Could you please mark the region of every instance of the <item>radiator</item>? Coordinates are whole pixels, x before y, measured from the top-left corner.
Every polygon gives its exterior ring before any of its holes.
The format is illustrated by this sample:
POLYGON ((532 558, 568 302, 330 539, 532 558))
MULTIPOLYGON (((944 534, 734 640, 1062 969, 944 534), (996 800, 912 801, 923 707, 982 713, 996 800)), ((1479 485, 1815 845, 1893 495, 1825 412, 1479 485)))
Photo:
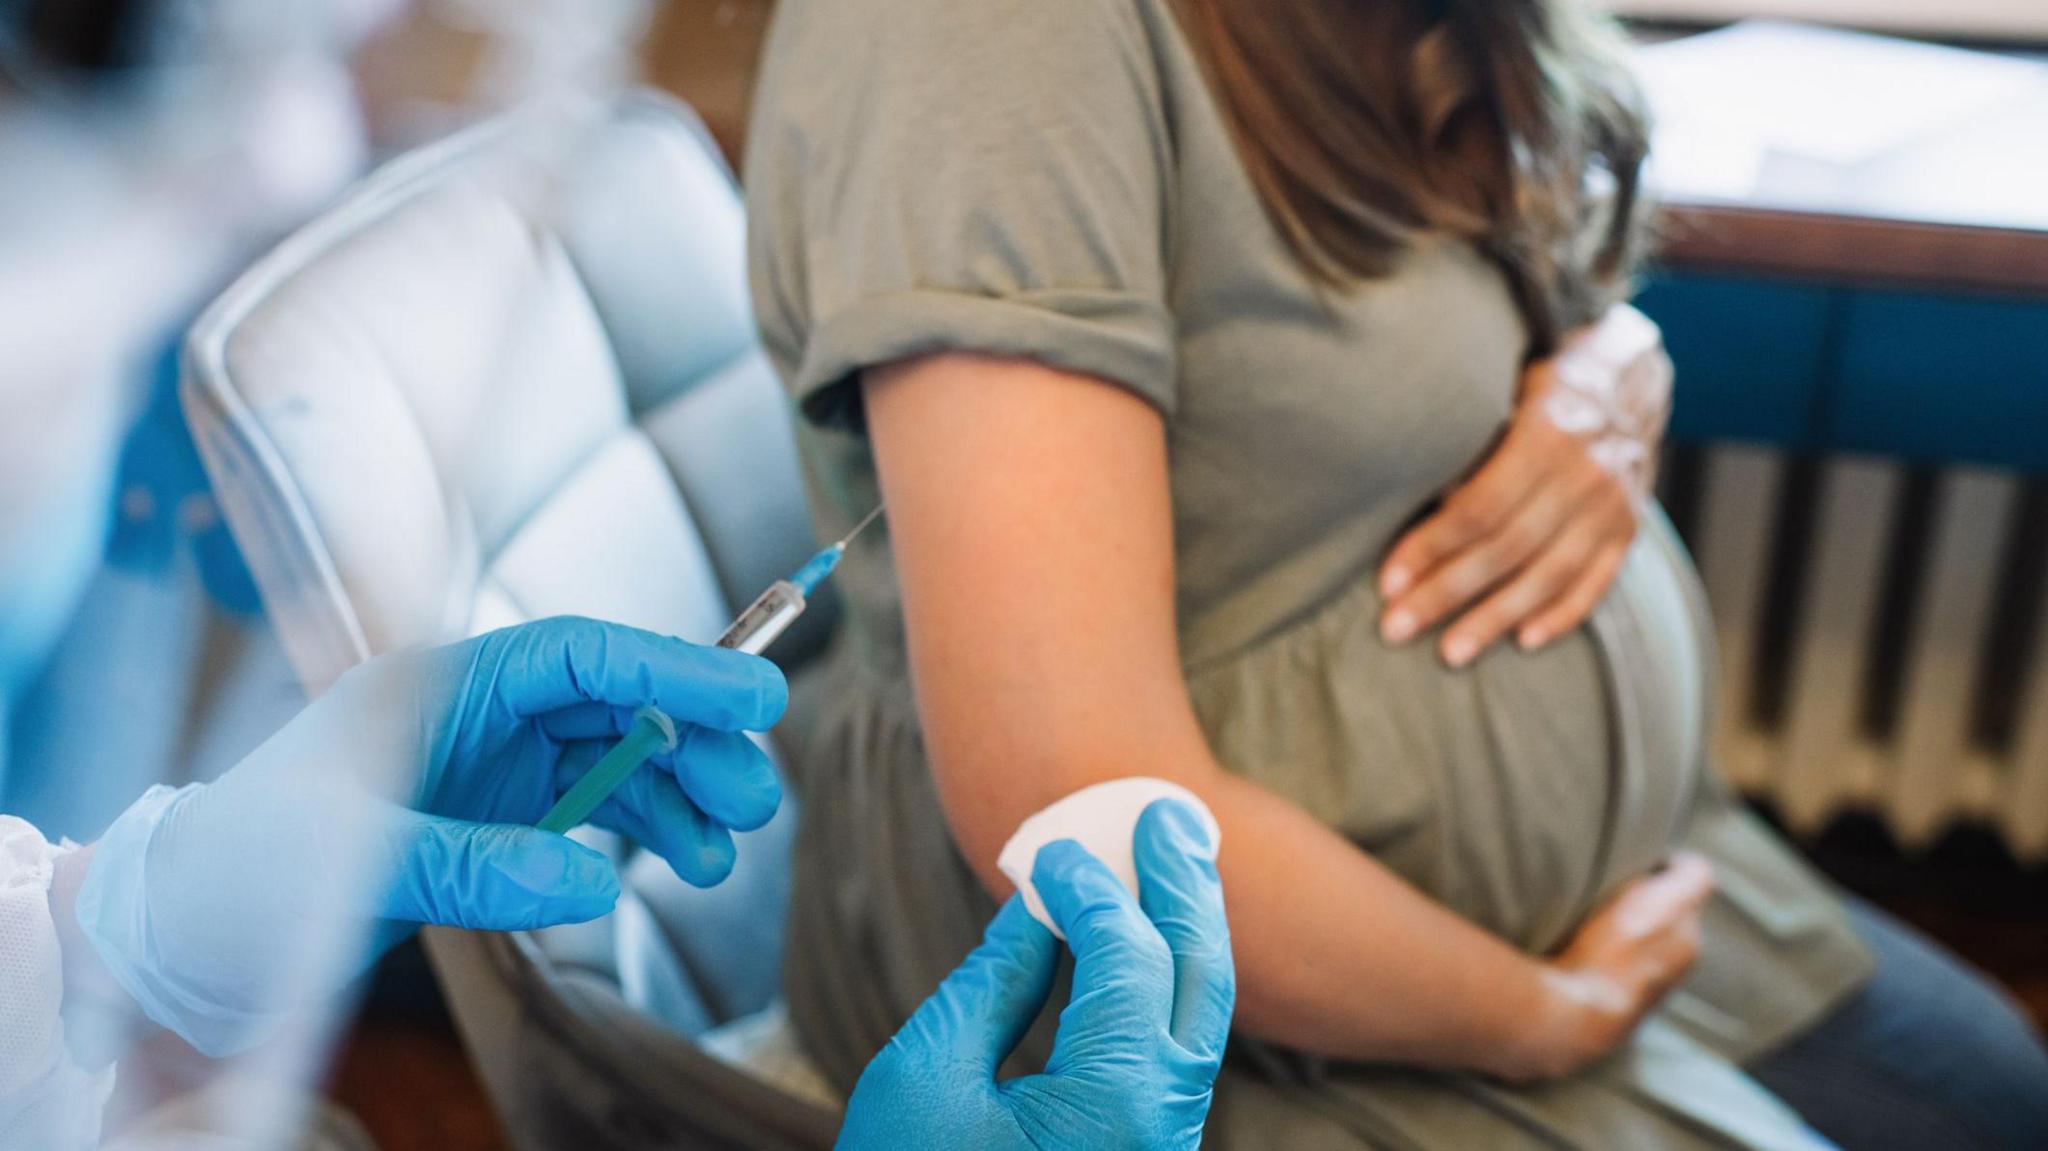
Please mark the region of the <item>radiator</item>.
POLYGON ((1664 480, 1667 500, 1698 561, 1714 613, 1720 661, 1716 741, 1723 769, 1743 791, 1771 802, 1794 833, 1817 831, 1839 813, 1855 809, 1880 815, 1905 846, 1924 846, 1959 822, 1994 827, 2017 857, 2035 862, 2048 855, 2048 551, 2048 503, 2040 479, 1968 468, 1918 469, 1895 461, 1850 457, 1796 458, 1762 448, 1723 445, 1675 451, 1664 480))

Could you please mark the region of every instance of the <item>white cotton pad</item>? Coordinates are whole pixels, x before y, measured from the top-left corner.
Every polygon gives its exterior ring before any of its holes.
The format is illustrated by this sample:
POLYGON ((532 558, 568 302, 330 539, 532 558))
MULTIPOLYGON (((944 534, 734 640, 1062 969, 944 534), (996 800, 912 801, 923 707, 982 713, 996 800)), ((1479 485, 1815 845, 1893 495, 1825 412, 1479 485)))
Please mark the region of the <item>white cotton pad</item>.
POLYGON ((1039 850, 1048 843, 1071 838, 1104 863, 1135 896, 1139 891, 1133 851, 1136 822, 1145 809, 1158 799, 1173 798, 1195 809, 1212 843, 1220 846, 1220 830, 1212 812, 1195 794, 1176 784, 1153 778, 1134 777, 1097 784, 1068 795, 1026 819, 1006 842, 998 858, 998 869, 1017 886, 1031 915, 1062 939, 1066 936, 1052 921, 1030 879, 1039 850))

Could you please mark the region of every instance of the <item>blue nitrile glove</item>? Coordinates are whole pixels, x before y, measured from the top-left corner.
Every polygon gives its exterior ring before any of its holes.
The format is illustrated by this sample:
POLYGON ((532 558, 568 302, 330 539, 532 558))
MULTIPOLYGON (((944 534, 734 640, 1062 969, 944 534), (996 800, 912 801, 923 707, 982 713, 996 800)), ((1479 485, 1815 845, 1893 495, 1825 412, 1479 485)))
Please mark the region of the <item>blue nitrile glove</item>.
POLYGON ((619 895, 619 878, 605 855, 531 826, 623 732, 642 705, 657 706, 679 723, 680 743, 617 790, 595 819, 665 856, 683 879, 705 886, 725 878, 735 858, 731 832, 765 825, 780 803, 780 787, 769 759, 743 733, 772 727, 786 706, 787 685, 772 663, 588 619, 556 619, 508 629, 452 646, 395 653, 354 668, 255 753, 211 784, 154 789, 115 822, 98 844, 76 905, 79 924, 117 980, 153 1019, 212 1055, 259 1043, 292 1008, 332 991, 420 922, 503 931, 585 921, 609 912, 619 895))
POLYGON ((982 943, 921 1007, 863 1074, 851 1099, 838 1145, 844 1151, 953 1147, 993 1151, 1191 1151, 1199 1145, 1234 1006, 1234 971, 1213 845, 1186 804, 1161 799, 1138 820, 1134 845, 1141 892, 1135 900, 1106 866, 1069 839, 1042 848, 1033 867, 1033 883, 1076 954, 1072 999, 1062 1013, 1053 1052, 1044 1073, 998 1082, 996 1072, 1043 1006, 1055 977, 1059 943, 1013 895, 991 924, 982 943))

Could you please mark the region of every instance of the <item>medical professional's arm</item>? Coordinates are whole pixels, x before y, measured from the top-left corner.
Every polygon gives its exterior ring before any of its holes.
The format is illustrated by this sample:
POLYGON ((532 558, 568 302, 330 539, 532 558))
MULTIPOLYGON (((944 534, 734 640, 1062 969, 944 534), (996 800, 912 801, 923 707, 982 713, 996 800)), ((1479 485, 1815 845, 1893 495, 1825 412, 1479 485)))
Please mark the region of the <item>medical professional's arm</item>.
POLYGON ((607 855, 533 825, 623 732, 640 706, 659 707, 680 725, 680 743, 631 776, 596 813, 595 822, 624 833, 666 858, 684 880, 703 886, 722 881, 734 862, 733 832, 766 824, 781 800, 773 765, 743 732, 765 730, 779 719, 788 694, 780 672, 764 660, 592 620, 554 619, 512 628, 446 647, 395 652, 353 669, 249 757, 212 783, 149 791, 116 820, 96 844, 75 894, 59 891, 85 947, 141 1011, 208 1054, 230 1054, 266 1040, 294 1013, 317 1006, 385 949, 424 923, 488 930, 519 930, 593 919, 611 910, 620 893, 618 878, 607 855))
POLYGON ((62 956, 64 986, 69 999, 81 993, 102 994, 115 987, 110 974, 79 928, 75 911, 77 896, 97 850, 97 844, 88 844, 55 861, 49 896, 50 912, 62 956))
POLYGON ((1219 768, 1186 696, 1177 647, 1170 499, 1163 420, 1128 391, 1030 362, 945 354, 869 372, 863 387, 903 592, 917 699, 945 815, 969 862, 992 893, 1010 890, 995 865, 1003 841, 1025 816, 1086 784, 1129 775, 1159 776, 1187 786, 1215 810, 1228 846, 1221 859, 1239 971, 1238 1024, 1251 1034, 1343 1058, 1473 1068, 1516 1079, 1565 1074, 1613 1049, 1691 963, 1694 920, 1708 881, 1691 862, 1628 891, 1551 962, 1529 958, 1437 905, 1290 802, 1219 768))

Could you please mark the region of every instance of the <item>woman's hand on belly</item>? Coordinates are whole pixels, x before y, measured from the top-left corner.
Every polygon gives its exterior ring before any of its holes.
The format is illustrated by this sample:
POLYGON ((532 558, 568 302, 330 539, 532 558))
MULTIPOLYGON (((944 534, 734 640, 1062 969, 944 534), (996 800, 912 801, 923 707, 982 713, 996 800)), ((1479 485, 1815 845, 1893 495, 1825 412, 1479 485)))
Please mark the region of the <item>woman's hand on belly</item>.
POLYGON ((1586 921, 1565 949, 1550 962, 1545 972, 1545 996, 1522 1040, 1503 1051, 1495 1073, 1510 1081, 1527 1082, 1567 1076, 1606 1057, 1631 1036, 1642 1021, 1689 972, 1698 955, 1700 914, 1715 885, 1711 866, 1703 857, 1680 854, 1666 869, 1634 881, 1586 921))
POLYGON ((1511 631, 1523 649, 1534 649, 1582 624, 1612 584, 1635 536, 1639 502, 1646 497, 1668 409, 1671 375, 1656 327, 1632 308, 1621 307, 1597 324, 1572 336, 1562 353, 1526 368, 1518 409, 1501 443, 1471 476, 1447 495, 1440 509, 1398 541, 1381 570, 1382 633, 1390 643, 1404 643, 1456 615, 1439 642, 1441 656, 1452 667, 1463 667, 1511 631))

